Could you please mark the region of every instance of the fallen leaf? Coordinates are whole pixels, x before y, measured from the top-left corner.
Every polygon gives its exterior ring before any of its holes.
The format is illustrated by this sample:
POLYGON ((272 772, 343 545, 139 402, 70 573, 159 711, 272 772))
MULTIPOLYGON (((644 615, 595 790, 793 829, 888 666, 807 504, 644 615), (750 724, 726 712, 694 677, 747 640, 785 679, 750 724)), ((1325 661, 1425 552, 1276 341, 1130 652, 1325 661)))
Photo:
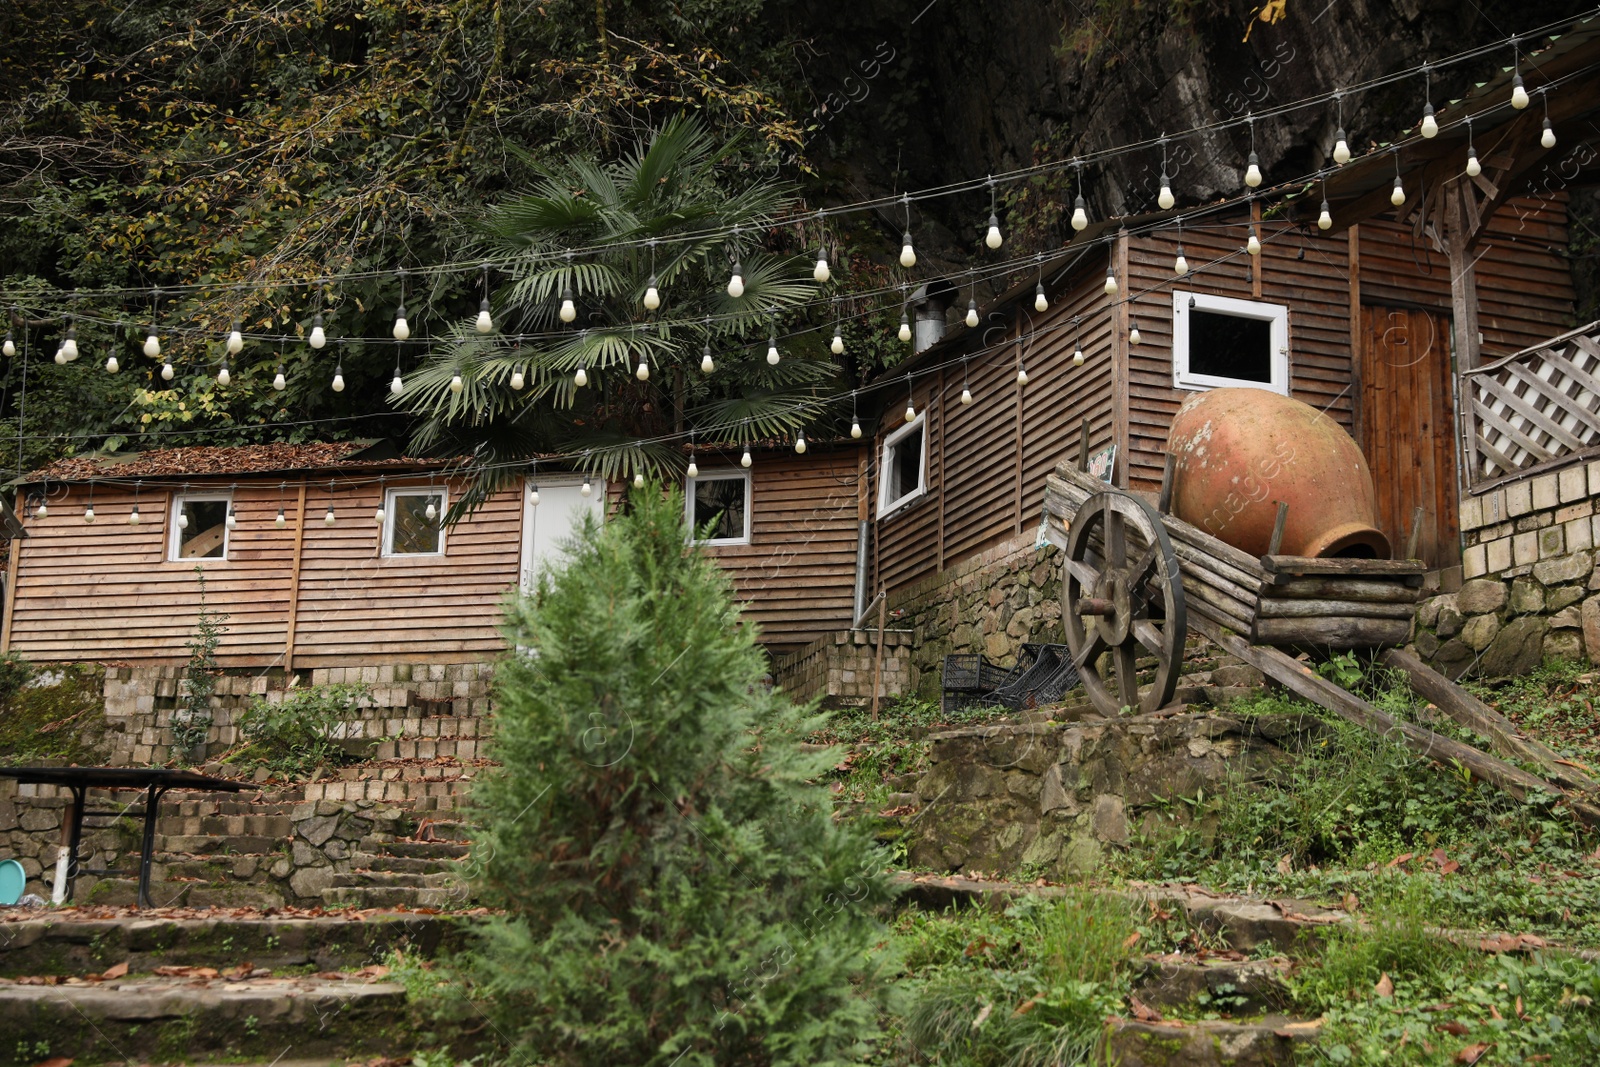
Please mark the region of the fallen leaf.
POLYGON ((1391 869, 1404 864, 1415 858, 1413 853, 1408 852, 1400 855, 1391 860, 1386 866, 1391 869))
POLYGON ((1278 859, 1276 866, 1278 873, 1285 875, 1292 873, 1293 867, 1292 855, 1286 854, 1278 859))
POLYGON ((38 1063, 35 1067, 69 1067, 75 1061, 71 1058, 63 1057, 52 1057, 38 1063))
POLYGON ((1287 1023, 1283 1026, 1274 1030, 1276 1036, 1288 1038, 1298 1035, 1304 1035, 1314 1033, 1320 1029, 1323 1024, 1323 1018, 1308 1020, 1301 1020, 1287 1023))
POLYGON ((1394 985, 1392 980, 1388 974, 1384 973, 1374 987, 1376 995, 1382 998, 1389 998, 1393 996, 1394 990, 1394 985))
POLYGON ((1038 1002, 1038 997, 1032 997, 1019 1006, 1014 1012, 1015 1017, 1025 1015, 1035 1008, 1038 1002))
POLYGON ((1136 996, 1129 994, 1128 999, 1130 1009, 1135 1019, 1145 1022, 1159 1022, 1163 1020, 1163 1016, 1158 1012, 1143 1002, 1136 996))
POLYGON ((1445 875, 1454 873, 1460 868, 1460 864, 1456 861, 1450 860, 1440 866, 1440 874, 1445 875))
POLYGON ((1438 1024, 1433 1028, 1438 1031, 1447 1033, 1453 1036, 1463 1036, 1469 1032, 1470 1028, 1461 1022, 1452 1020, 1438 1024))
POLYGON ((101 979, 110 980, 120 978, 128 974, 129 970, 129 963, 125 961, 111 967, 100 975, 101 979))
POLYGON ((1490 1004, 1489 1009, 1492 1018, 1498 1021, 1503 1021, 1503 1016, 1494 1005, 1490 1004))
POLYGON ((1133 932, 1123 941, 1122 946, 1124 950, 1130 950, 1138 943, 1141 938, 1141 933, 1137 930, 1133 932))
POLYGON ((971 1028, 975 1030, 981 1027, 991 1013, 993 1007, 992 1003, 985 1003, 971 1024, 971 1028))
POLYGON ((1488 1043, 1478 1043, 1462 1048, 1456 1055, 1454 1062, 1468 1065, 1477 1063, 1492 1046, 1488 1043))
POLYGON ((1528 1017, 1525 1013, 1522 999, 1520 995, 1515 998, 1515 1012, 1518 1018, 1523 1021, 1527 1021, 1528 1017))

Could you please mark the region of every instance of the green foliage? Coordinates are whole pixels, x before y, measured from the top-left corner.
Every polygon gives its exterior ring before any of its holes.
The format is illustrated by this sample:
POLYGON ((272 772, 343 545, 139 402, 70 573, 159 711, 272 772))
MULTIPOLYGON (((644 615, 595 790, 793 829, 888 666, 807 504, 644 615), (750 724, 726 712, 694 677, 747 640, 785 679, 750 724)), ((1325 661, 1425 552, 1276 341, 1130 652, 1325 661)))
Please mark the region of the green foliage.
POLYGON ((480 891, 505 913, 487 926, 469 971, 473 992, 512 1049, 544 1064, 816 1064, 854 1061, 874 1034, 882 997, 876 909, 890 899, 884 856, 859 829, 834 822, 822 778, 838 754, 805 750, 797 743, 818 721, 761 684, 765 661, 738 616, 726 578, 709 558, 687 548, 681 495, 636 493, 631 512, 600 529, 590 519, 569 542, 570 563, 540 575, 534 594, 508 607, 507 644, 530 651, 505 660, 498 673, 496 755, 504 769, 476 784, 473 796, 481 831, 472 856, 480 891))
POLYGON ((0 656, 0 702, 10 701, 31 681, 37 676, 37 669, 18 653, 8 652, 0 656))
POLYGON ((35 679, 33 668, 20 658, 10 654, 0 661, 0 739, 0 761, 12 766, 47 762, 91 764, 103 759, 103 739, 106 728, 103 699, 103 668, 74 664, 51 669, 58 679, 35 679), (18 677, 52 684, 15 683, 18 677))
POLYGON ((186 644, 191 654, 181 682, 180 703, 168 720, 173 737, 172 757, 180 763, 188 763, 194 749, 208 740, 212 722, 211 699, 215 691, 218 668, 215 653, 226 630, 227 614, 213 611, 206 602, 206 580, 203 566, 195 565, 198 587, 198 612, 194 631, 186 644))
POLYGON ((360 683, 343 683, 288 689, 277 704, 257 696, 239 717, 238 726, 248 746, 229 757, 231 762, 255 763, 289 778, 304 777, 319 766, 346 762, 349 757, 338 742, 346 725, 359 718, 359 709, 370 696, 370 687, 360 683))

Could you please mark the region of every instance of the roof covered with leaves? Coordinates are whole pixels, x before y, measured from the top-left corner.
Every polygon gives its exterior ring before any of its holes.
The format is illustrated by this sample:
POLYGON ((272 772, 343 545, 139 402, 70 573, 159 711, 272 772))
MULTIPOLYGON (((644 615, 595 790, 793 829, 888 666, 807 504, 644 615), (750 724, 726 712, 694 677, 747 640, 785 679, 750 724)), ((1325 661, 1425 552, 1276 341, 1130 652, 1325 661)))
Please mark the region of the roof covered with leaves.
POLYGON ((19 479, 23 484, 44 481, 89 481, 101 479, 220 476, 262 474, 334 469, 403 468, 430 468, 450 465, 452 461, 405 457, 388 441, 361 440, 296 444, 265 444, 221 447, 201 446, 152 450, 122 454, 94 454, 60 459, 19 479))

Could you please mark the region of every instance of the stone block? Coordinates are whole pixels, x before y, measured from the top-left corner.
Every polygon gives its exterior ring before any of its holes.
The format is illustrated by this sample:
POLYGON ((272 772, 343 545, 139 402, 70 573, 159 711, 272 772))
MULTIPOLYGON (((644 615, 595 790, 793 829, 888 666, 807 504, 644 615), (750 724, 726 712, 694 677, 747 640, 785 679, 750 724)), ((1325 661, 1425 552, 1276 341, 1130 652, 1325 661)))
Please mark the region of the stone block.
POLYGON ((1516 534, 1512 538, 1512 550, 1513 564, 1517 566, 1530 566, 1538 561, 1538 536, 1536 532, 1530 531, 1516 534))
POLYGON ((1531 484, 1525 480, 1507 485, 1504 489, 1506 509, 1506 517, 1513 518, 1527 514, 1534 509, 1531 484))
POLYGON ((1588 493, 1586 471, 1580 464, 1557 472, 1559 501, 1565 504, 1587 497, 1588 493))
POLYGON ((1128 837, 1128 826, 1124 798, 1113 794, 1103 794, 1096 797, 1092 818, 1092 829, 1095 837, 1104 842, 1118 844, 1126 844, 1128 837))
POLYGON ((1481 500, 1476 497, 1468 496, 1460 502, 1460 527, 1463 532, 1476 530, 1484 525, 1481 500))
POLYGON ((1584 599, 1587 591, 1580 585, 1570 585, 1553 588, 1547 591, 1545 597, 1545 612, 1558 612, 1584 599))
POLYGON ((1494 615, 1477 615, 1467 621, 1461 632, 1461 639, 1471 650, 1480 652, 1488 648, 1501 629, 1498 617, 1494 615))
POLYGON ((1512 567, 1512 538, 1508 536, 1501 536, 1485 544, 1487 558, 1486 563, 1488 574, 1499 574, 1512 567))
POLYGON ((1479 671, 1486 677, 1502 677, 1526 674, 1540 664, 1543 658, 1543 641, 1546 631, 1544 619, 1529 616, 1516 619, 1504 626, 1481 656, 1479 663, 1479 671))
POLYGON ((1552 526, 1539 531, 1539 551, 1540 559, 1551 559, 1566 554, 1565 530, 1564 526, 1552 526))
POLYGON ((1581 609, 1579 605, 1574 604, 1559 611, 1549 617, 1548 624, 1552 630, 1561 629, 1579 630, 1583 627, 1581 609))
POLYGON ((1482 545, 1475 545, 1466 549, 1463 555, 1463 570, 1464 576, 1470 579, 1484 575, 1487 571, 1486 547, 1482 545))
POLYGON ((1590 663, 1600 664, 1600 597, 1592 597, 1583 603, 1582 614, 1584 642, 1590 663))
POLYGON ((1564 556, 1541 561, 1533 567, 1533 577, 1546 586, 1577 581, 1588 576, 1595 565, 1592 551, 1580 551, 1564 556))
POLYGON ((1506 586, 1500 581, 1488 579, 1479 579, 1465 582, 1455 596, 1455 607, 1463 615, 1479 615, 1497 612, 1506 605, 1508 594, 1506 586))
POLYGON ((1581 660, 1584 656, 1584 647, 1581 632, 1570 629, 1562 629, 1549 631, 1544 638, 1543 653, 1545 659, 1581 660))
POLYGON ((1482 524, 1486 526, 1504 521, 1507 515, 1504 492, 1502 488, 1476 497, 1480 504, 1481 518, 1482 524))
POLYGON ((1570 519, 1562 528, 1565 533, 1565 538, 1568 549, 1572 551, 1588 550, 1594 548, 1593 533, 1593 520, 1588 517, 1570 519))
POLYGON ((1516 614, 1539 614, 1545 609, 1545 596, 1543 588, 1537 583, 1528 578, 1518 578, 1513 581, 1509 599, 1510 610, 1516 614))
POLYGON ((1554 509, 1560 503, 1558 483, 1558 476, 1554 471, 1534 477, 1531 483, 1531 490, 1532 502, 1534 510, 1554 509))

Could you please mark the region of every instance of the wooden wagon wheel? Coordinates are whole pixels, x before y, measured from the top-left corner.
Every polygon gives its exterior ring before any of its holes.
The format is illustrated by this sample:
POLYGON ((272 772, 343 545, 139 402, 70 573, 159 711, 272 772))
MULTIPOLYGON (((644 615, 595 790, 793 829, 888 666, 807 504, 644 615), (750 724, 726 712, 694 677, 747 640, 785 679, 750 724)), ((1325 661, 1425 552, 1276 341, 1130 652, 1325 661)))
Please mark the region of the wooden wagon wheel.
POLYGON ((1062 585, 1063 611, 1068 643, 1086 692, 1096 707, 1108 715, 1117 715, 1124 706, 1146 714, 1168 705, 1177 687, 1187 632, 1186 612, 1177 559, 1157 512, 1142 501, 1123 492, 1107 491, 1091 496, 1078 511, 1069 531, 1062 585), (1158 660, 1154 680, 1141 689, 1136 673, 1136 661, 1141 654, 1153 655, 1158 660), (1110 652, 1108 677, 1099 675, 1099 658, 1110 652))

